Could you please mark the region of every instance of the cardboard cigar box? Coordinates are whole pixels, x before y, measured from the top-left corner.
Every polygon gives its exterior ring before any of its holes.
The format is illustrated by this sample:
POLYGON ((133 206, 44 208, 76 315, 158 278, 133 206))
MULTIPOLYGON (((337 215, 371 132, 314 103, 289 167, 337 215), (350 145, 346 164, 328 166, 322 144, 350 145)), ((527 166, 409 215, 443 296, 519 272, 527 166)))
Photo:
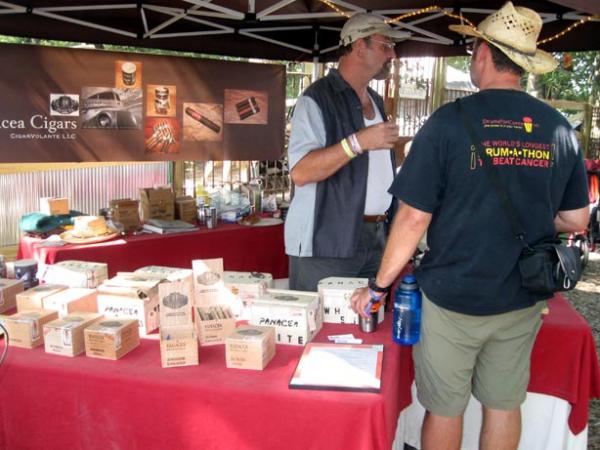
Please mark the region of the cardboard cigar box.
POLYGON ((106 318, 103 320, 95 323, 84 329, 85 347, 86 356, 104 359, 117 360, 135 348, 139 346, 139 337, 138 324, 137 320, 127 319, 118 319, 106 318))
MULTIPOLYGON (((350 300, 354 290, 368 285, 368 278, 333 277, 328 277, 318 282, 318 293, 323 305, 325 323, 358 324, 358 316, 351 308, 350 300)), ((384 318, 384 308, 379 308, 378 323, 382 322, 384 318)))
POLYGON ((114 199, 109 202, 109 205, 113 220, 122 224, 126 232, 138 230, 141 226, 139 214, 139 201, 130 199, 114 199))
POLYGON ((190 196, 186 196, 184 197, 179 197, 175 199, 175 206, 176 218, 190 223, 197 223, 197 209, 196 202, 194 198, 190 196))
POLYGON ((10 310, 14 308, 17 304, 16 298, 19 293, 23 292, 24 286, 23 281, 19 280, 0 278, 0 314, 10 310))
POLYGON ((9 346, 19 347, 31 349, 44 344, 43 325, 48 322, 57 319, 58 315, 57 311, 49 310, 26 310, 15 314, 11 316, 0 316, 0 320, 7 329, 9 336, 9 346))
POLYGON ((196 307, 195 322, 198 338, 200 345, 205 346, 223 344, 228 336, 232 333, 236 325, 236 321, 234 316, 230 309, 226 306, 217 305, 212 307, 196 307))
POLYGON ((181 280, 188 279, 191 284, 192 282, 193 273, 191 269, 163 266, 145 266, 135 270, 134 273, 139 274, 150 275, 155 276, 159 276, 166 280, 171 281, 181 280))
POLYGON ((230 292, 226 290, 223 280, 223 258, 216 259, 194 260, 192 262, 194 286, 194 305, 204 307, 217 305, 224 302, 223 297, 230 292))
POLYGON ((311 341, 316 334, 321 330, 323 322, 323 306, 317 293, 298 291, 269 289, 266 294, 253 301, 251 308, 251 314, 250 323, 254 325, 275 327, 276 342, 281 344, 302 346, 311 341))
POLYGON ((273 278, 271 274, 259 272, 248 272, 224 271, 224 283, 226 288, 232 294, 233 298, 225 303, 231 307, 234 314, 240 319, 250 320, 250 307, 253 300, 265 294, 268 289, 273 287, 273 278))
POLYGON ((139 326, 139 334, 149 334, 159 327, 159 301, 158 286, 162 278, 158 276, 123 272, 101 284, 98 288, 98 312, 109 318, 120 318, 135 319, 139 326))
POLYGON ((242 326, 235 329, 226 339, 226 367, 231 368, 262 370, 265 368, 275 355, 275 329, 272 327, 242 326))
POLYGON ((43 309, 43 299, 49 296, 59 292, 68 288, 64 285, 44 284, 26 290, 16 295, 16 303, 17 311, 20 311, 30 309, 43 309))
POLYGON ((43 299, 43 309, 56 310, 61 318, 75 311, 88 312, 98 312, 97 297, 97 291, 94 289, 78 288, 67 288, 48 296, 43 299))
POLYGON ((140 200, 141 219, 144 223, 150 219, 174 220, 175 216, 174 211, 174 195, 170 187, 159 187, 155 188, 143 188, 139 190, 140 200))
POLYGON ((48 197, 41 197, 40 200, 40 211, 45 214, 52 215, 60 215, 69 214, 69 203, 68 198, 48 197))
POLYGON ((108 268, 106 263, 102 263, 71 260, 63 261, 50 265, 43 266, 38 274, 38 278, 47 284, 54 284, 65 285, 69 287, 89 288, 91 289, 95 288, 108 278, 108 268))
POLYGON ((161 327, 192 326, 193 322, 192 311, 193 292, 191 283, 189 279, 161 283, 158 287, 160 321, 161 327))
POLYGON ((45 351, 48 353, 73 357, 85 352, 84 328, 98 321, 103 320, 103 316, 97 313, 81 312, 75 312, 60 319, 54 320, 44 324, 43 329, 45 351))
POLYGON ((193 325, 188 325, 190 326, 161 328, 160 337, 160 342, 161 364, 163 368, 186 366, 198 364, 198 343, 195 331, 193 325))

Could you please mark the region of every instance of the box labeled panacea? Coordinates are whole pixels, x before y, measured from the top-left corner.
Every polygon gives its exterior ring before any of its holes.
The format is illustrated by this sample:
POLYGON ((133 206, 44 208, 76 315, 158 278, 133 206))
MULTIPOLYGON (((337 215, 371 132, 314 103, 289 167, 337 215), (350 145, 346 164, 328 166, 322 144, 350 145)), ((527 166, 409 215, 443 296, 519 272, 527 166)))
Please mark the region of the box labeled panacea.
POLYGON ((12 309, 17 305, 16 298, 24 289, 24 285, 23 281, 14 279, 0 278, 0 313, 3 313, 12 309))
MULTIPOLYGON (((318 293, 323 305, 325 323, 354 324, 358 324, 358 315, 352 310, 350 300, 353 293, 356 289, 368 286, 368 278, 328 277, 319 281, 318 286, 318 293)), ((384 318, 384 308, 379 308, 378 317, 378 323, 382 322, 384 318)))
POLYGON ((16 303, 17 311, 21 311, 29 309, 43 309, 43 299, 49 296, 57 293, 68 288, 64 285, 48 284, 42 284, 26 290, 16 295, 16 303))
POLYGON ((247 326, 242 326, 235 329, 226 339, 226 367, 231 368, 262 370, 265 368, 275 355, 275 329, 271 327, 247 326))
POLYGON ((56 284, 65 285, 69 287, 95 288, 108 278, 108 267, 106 263, 102 263, 72 260, 66 260, 50 265, 46 265, 42 267, 38 274, 38 278, 47 284, 56 284))
POLYGON ((48 322, 43 327, 45 352, 49 353, 73 357, 85 352, 84 328, 96 322, 104 319, 102 315, 97 313, 76 312, 59 319, 48 322))
POLYGON ((77 288, 67 288, 48 296, 43 299, 43 308, 58 311, 59 317, 63 317, 75 311, 88 312, 98 312, 97 297, 97 292, 95 289, 77 288))
POLYGON ((159 328, 159 303, 158 286, 162 278, 158 276, 124 272, 120 272, 114 277, 98 286, 98 312, 109 318, 125 318, 134 319, 138 322, 140 334, 147 334, 159 328))
POLYGON ((86 356, 104 359, 117 360, 134 349, 139 346, 139 333, 137 320, 125 319, 106 319, 93 324, 84 329, 85 345, 86 356))
POLYGON ((205 346, 223 344, 228 336, 232 333, 236 326, 236 321, 234 316, 230 309, 226 306, 217 305, 212 307, 196 307, 195 322, 198 338, 200 345, 205 346))
POLYGON ((198 364, 198 342, 193 325, 188 325, 190 326, 161 328, 160 337, 161 364, 163 368, 187 366, 198 364))
POLYGON ((213 306, 225 302, 222 297, 228 292, 224 286, 223 277, 223 258, 215 258, 217 259, 193 260, 192 262, 194 285, 194 306, 213 306))
POLYGON ((316 334, 321 330, 323 322, 323 306, 317 293, 300 291, 269 289, 266 294, 253 301, 251 308, 251 316, 250 323, 254 325, 275 327, 276 343, 302 346, 311 341, 316 334))
POLYGON ((0 316, 0 322, 7 328, 9 336, 9 346, 28 348, 34 348, 44 344, 43 325, 58 318, 58 312, 53 310, 26 310, 15 314, 11 316, 0 316))
POLYGON ((177 281, 166 281, 159 284, 158 288, 160 319, 161 328, 184 326, 192 326, 193 322, 192 307, 193 293, 191 280, 187 277, 186 279, 177 281))

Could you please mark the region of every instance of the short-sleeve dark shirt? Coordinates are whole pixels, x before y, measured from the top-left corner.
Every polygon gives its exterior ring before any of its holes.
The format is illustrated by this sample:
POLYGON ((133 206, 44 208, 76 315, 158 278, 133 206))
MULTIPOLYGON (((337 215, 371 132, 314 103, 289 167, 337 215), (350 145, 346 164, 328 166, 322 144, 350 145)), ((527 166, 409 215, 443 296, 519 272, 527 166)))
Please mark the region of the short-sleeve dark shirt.
POLYGON ((443 106, 435 112, 415 137, 410 153, 390 189, 390 193, 406 204, 432 214, 427 239, 429 249, 416 273, 419 284, 430 300, 444 308, 469 315, 491 315, 528 307, 549 296, 534 295, 522 288, 517 262, 523 246, 512 234, 510 222, 482 165, 491 163, 501 178, 526 234, 525 239, 530 243, 555 234, 554 219, 558 211, 577 209, 588 205, 586 174, 581 153, 574 134, 567 120, 553 108, 523 92, 513 90, 489 89, 462 99, 461 104, 470 122, 482 140, 485 155, 481 159, 473 150, 454 103, 443 106))

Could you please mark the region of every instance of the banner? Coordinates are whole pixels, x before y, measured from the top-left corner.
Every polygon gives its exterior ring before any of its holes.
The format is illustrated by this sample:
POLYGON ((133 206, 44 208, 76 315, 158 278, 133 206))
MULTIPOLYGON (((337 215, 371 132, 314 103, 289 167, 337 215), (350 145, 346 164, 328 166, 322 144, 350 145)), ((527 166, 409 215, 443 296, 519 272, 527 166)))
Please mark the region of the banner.
POLYGON ((0 60, 3 66, 0 78, 0 163, 37 162, 126 161, 171 160, 278 160, 284 152, 285 106, 285 66, 127 53, 20 45, 0 45, 0 60))

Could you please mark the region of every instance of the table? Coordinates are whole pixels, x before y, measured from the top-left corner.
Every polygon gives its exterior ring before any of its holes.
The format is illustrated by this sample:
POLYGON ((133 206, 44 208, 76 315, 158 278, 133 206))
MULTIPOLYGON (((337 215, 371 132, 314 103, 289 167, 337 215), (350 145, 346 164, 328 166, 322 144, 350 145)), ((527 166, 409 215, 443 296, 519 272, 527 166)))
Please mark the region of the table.
POLYGON ((59 247, 41 247, 42 240, 31 237, 24 237, 19 241, 18 258, 34 258, 44 265, 66 260, 77 260, 101 262, 107 263, 110 277, 121 271, 132 271, 145 265, 160 265, 190 268, 193 259, 224 258, 224 270, 239 271, 258 271, 270 273, 276 278, 288 278, 288 259, 285 254, 282 224, 271 226, 247 226, 235 224, 222 224, 213 229, 202 228, 198 231, 170 234, 145 234, 121 238, 94 244, 77 245, 69 244, 59 247))
MULTIPOLYGON (((391 321, 389 315, 380 330, 370 335, 361 333, 357 326, 326 324, 316 340, 325 342, 327 335, 353 333, 367 343, 385 343, 383 386, 380 394, 300 390, 289 390, 287 386, 301 353, 301 348, 278 345, 276 356, 262 373, 225 368, 223 346, 201 347, 199 366, 169 369, 160 368, 158 342, 144 339, 141 346, 118 362, 83 357, 69 358, 45 354, 41 348, 30 350, 11 348, 6 361, 0 368, 0 449, 70 448, 101 449, 161 448, 260 449, 352 449, 390 449, 393 441, 399 413, 411 403, 411 387, 413 376, 411 348, 394 345, 390 339, 391 321)), ((572 406, 567 425, 576 435, 586 428, 589 398, 600 397, 600 370, 590 326, 559 294, 550 304, 550 314, 545 317, 533 350, 530 392, 548 394, 568 401, 572 406)))
POLYGON ((324 342, 327 335, 352 332, 367 343, 384 343, 382 390, 379 394, 368 393, 287 389, 303 348, 278 345, 275 357, 263 372, 225 368, 224 346, 200 347, 199 366, 161 369, 158 342, 143 339, 141 346, 117 362, 81 357, 70 358, 47 354, 40 348, 32 350, 10 348, 6 362, 0 368, 0 448, 7 449, 212 449, 301 450, 327 448, 336 449, 389 449, 392 443, 400 410, 410 403, 410 380, 407 374, 411 349, 392 344, 389 319, 375 334, 362 334, 356 326, 326 324, 317 337, 324 342))

